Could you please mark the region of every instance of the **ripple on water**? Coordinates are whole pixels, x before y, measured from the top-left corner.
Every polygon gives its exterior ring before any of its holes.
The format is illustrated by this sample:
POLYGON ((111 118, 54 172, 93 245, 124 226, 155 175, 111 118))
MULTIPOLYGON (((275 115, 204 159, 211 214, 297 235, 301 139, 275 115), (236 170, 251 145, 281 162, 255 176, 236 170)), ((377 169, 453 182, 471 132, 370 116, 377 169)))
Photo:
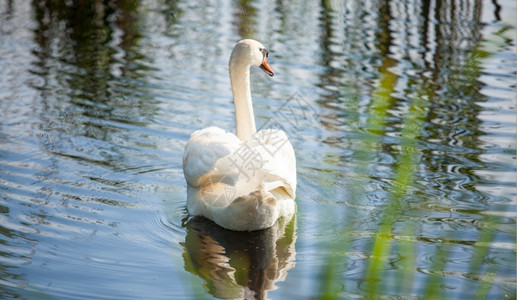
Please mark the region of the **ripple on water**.
MULTIPOLYGON (((270 290, 271 299, 317 297, 329 279, 341 298, 365 298, 369 283, 378 284, 378 297, 426 296, 426 285, 451 298, 467 298, 485 282, 493 295, 515 295, 515 101, 508 101, 515 92, 515 31, 503 12, 490 11, 496 6, 513 7, 513 1, 498 1, 498 5, 464 5, 421 6, 419 2, 353 1, 298 4, 279 2, 272 6, 210 0, 200 5, 188 1, 101 4, 9 1, 0 19, 0 76, 0 194, 0 288, 25 289, 27 297, 88 298, 202 298, 218 281, 209 275, 243 278, 251 250, 244 235, 223 234, 209 223, 194 223, 185 210, 185 184, 181 168, 182 149, 192 131, 212 125, 231 130, 234 120, 227 62, 232 44, 244 34, 261 39, 270 50, 270 61, 278 76, 267 78, 258 70, 252 71, 253 93, 257 126, 276 118, 286 126, 297 156, 298 182, 298 211, 293 236, 263 248, 282 247, 289 268, 275 268, 286 281, 279 281, 277 291, 270 290), (377 241, 393 246, 380 270, 369 278, 367 272, 377 241), (188 264, 187 255, 199 253, 196 238, 217 251, 207 254, 201 273, 188 264), (221 247, 234 250, 233 261, 221 254, 221 247), (379 235, 380 223, 390 226, 391 234, 379 235), (284 106, 291 99, 303 100, 299 107, 284 106), (292 110, 288 118, 278 119, 278 111, 292 110), (223 259, 219 269, 209 268, 216 259, 223 259), (412 282, 407 294, 402 291, 405 282, 412 282), (91 18, 76 19, 78 12, 91 18), (234 261, 245 262, 232 269, 234 261), (261 22, 270 24, 265 32, 261 22)), ((282 261, 267 254, 252 256, 263 266, 282 261)), ((272 241, 269 235, 249 235, 272 241)))

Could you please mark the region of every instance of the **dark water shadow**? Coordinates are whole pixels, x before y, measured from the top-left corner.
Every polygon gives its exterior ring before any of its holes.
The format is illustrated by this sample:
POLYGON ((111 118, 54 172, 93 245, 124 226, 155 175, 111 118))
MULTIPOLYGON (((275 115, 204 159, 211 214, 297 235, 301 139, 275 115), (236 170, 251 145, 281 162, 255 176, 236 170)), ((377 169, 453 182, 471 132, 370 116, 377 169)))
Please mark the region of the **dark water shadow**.
POLYGON ((295 266, 295 243, 296 239, 295 226, 295 218, 288 220, 283 218, 277 221, 273 227, 264 230, 249 232, 238 232, 225 229, 204 217, 197 217, 187 220, 183 225, 187 230, 185 242, 180 244, 184 247, 184 254, 185 270, 201 278, 204 282, 204 287, 209 294, 217 298, 234 299, 267 299, 267 292, 276 289, 276 282, 284 281, 288 271, 295 266))

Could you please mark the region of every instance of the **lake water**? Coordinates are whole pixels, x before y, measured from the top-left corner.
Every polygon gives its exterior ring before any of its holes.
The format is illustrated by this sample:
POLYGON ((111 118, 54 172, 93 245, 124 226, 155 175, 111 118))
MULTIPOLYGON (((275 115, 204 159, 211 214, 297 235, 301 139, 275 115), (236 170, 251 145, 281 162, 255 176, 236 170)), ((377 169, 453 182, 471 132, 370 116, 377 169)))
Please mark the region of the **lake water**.
POLYGON ((516 145, 516 47, 516 5, 514 0, 350 1, 293 2, 289 1, 0 1, 0 299, 193 299, 214 298, 329 299, 375 298, 394 299, 515 299, 516 291, 516 145), (234 117, 227 63, 234 43, 244 37, 260 40, 269 50, 269 63, 276 73, 272 79, 257 68, 252 71, 252 89, 257 127, 279 126, 285 129, 296 152, 298 181, 296 216, 262 232, 238 233, 225 230, 204 219, 189 218, 185 208, 186 186, 182 170, 182 150, 192 131, 212 125, 233 131, 234 117))

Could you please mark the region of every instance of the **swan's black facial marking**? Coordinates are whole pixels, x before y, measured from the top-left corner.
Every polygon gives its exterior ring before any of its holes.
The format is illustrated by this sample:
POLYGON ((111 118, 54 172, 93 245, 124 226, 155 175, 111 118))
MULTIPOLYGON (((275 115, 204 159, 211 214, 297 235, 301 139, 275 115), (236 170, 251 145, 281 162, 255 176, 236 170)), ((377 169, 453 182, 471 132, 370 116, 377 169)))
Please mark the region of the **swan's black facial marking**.
POLYGON ((264 58, 267 58, 268 56, 268 50, 264 48, 260 48, 262 49, 258 49, 262 52, 264 58))

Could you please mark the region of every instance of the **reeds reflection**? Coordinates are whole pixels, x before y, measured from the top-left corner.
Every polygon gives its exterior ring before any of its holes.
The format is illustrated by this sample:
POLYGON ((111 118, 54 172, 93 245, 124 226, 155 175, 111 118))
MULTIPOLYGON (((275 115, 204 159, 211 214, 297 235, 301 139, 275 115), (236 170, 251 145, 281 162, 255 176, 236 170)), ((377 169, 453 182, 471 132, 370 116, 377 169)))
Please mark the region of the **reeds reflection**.
POLYGON ((295 266, 295 245, 296 237, 294 216, 290 221, 284 218, 277 221, 273 227, 264 230, 248 232, 238 232, 225 229, 202 217, 195 217, 185 222, 184 226, 188 230, 185 239, 183 256, 186 270, 198 276, 205 282, 205 286, 208 292, 215 297, 229 299, 239 298, 250 299, 267 299, 267 292, 276 289, 275 283, 285 280, 288 271, 295 266))

